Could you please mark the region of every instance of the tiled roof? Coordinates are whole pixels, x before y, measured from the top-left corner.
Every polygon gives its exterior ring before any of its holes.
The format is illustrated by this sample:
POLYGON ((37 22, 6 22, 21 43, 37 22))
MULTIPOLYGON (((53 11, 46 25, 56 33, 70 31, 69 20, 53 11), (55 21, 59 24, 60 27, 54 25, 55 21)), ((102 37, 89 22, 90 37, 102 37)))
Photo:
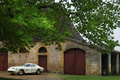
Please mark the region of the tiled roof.
POLYGON ((70 30, 75 30, 72 32, 73 36, 74 37, 70 37, 69 39, 77 42, 82 42, 84 40, 80 34, 79 34, 77 30, 72 23, 71 23, 69 27, 70 27, 70 30))
MULTIPOLYGON (((68 39, 69 39, 76 42, 82 42, 83 40, 83 39, 76 29, 75 28, 73 24, 71 23, 69 27, 71 31, 72 30, 74 31, 72 33, 73 37, 68 37, 68 39)), ((41 41, 43 39, 39 36, 38 38, 33 37, 33 41, 41 41)))

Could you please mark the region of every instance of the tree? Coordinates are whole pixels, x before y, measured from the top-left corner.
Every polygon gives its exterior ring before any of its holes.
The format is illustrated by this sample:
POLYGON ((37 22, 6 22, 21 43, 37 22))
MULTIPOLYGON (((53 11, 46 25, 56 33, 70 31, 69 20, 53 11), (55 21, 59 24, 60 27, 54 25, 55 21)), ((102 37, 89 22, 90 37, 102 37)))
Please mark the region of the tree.
POLYGON ((117 44, 118 47, 118 41, 113 41, 114 37, 110 35, 113 34, 113 30, 117 27, 119 27, 119 2, 114 2, 116 1, 110 2, 108 1, 104 2, 101 0, 72 0, 72 3, 67 2, 67 0, 60 0, 59 3, 60 4, 54 3, 54 0, 0 0, 0 42, 1 40, 3 42, 3 46, 10 51, 15 52, 17 52, 20 48, 24 48, 25 47, 30 48, 34 46, 32 42, 34 38, 38 38, 44 43, 47 45, 50 45, 54 43, 58 46, 59 50, 61 47, 60 43, 65 42, 65 39, 72 36, 72 30, 69 29, 69 24, 72 23, 77 24, 75 27, 79 33, 83 35, 84 37, 88 38, 88 43, 99 46, 100 50, 104 48, 109 51, 112 51, 117 44), (71 9, 71 6, 73 6, 74 10, 71 9))

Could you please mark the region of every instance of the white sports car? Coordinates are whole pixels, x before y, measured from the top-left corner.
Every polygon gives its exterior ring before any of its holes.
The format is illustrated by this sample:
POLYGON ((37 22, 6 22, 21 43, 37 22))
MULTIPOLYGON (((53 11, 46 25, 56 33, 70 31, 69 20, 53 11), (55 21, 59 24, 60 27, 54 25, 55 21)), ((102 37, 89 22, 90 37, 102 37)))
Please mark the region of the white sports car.
POLYGON ((8 68, 8 72, 10 72, 12 74, 16 74, 16 73, 20 75, 22 75, 26 73, 35 73, 39 75, 44 69, 44 68, 32 63, 26 63, 21 66, 16 66, 8 68))

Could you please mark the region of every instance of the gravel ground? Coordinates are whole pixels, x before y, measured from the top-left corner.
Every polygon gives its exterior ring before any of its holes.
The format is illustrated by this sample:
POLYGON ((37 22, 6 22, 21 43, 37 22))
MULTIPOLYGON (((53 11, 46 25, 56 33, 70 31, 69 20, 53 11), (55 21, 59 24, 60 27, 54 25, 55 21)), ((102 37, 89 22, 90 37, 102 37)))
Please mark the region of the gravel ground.
POLYGON ((64 79, 54 74, 48 73, 41 73, 40 75, 32 74, 26 74, 21 76, 16 74, 17 75, 9 75, 11 74, 5 71, 0 71, 0 77, 7 78, 19 79, 26 80, 62 80, 64 79))

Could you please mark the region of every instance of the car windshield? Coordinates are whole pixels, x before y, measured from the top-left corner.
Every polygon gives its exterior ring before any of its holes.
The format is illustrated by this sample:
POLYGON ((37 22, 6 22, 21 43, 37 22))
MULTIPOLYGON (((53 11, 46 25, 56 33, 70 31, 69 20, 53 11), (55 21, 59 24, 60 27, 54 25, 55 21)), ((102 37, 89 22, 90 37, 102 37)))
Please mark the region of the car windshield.
POLYGON ((23 64, 22 66, 26 67, 30 66, 30 64, 23 64))

